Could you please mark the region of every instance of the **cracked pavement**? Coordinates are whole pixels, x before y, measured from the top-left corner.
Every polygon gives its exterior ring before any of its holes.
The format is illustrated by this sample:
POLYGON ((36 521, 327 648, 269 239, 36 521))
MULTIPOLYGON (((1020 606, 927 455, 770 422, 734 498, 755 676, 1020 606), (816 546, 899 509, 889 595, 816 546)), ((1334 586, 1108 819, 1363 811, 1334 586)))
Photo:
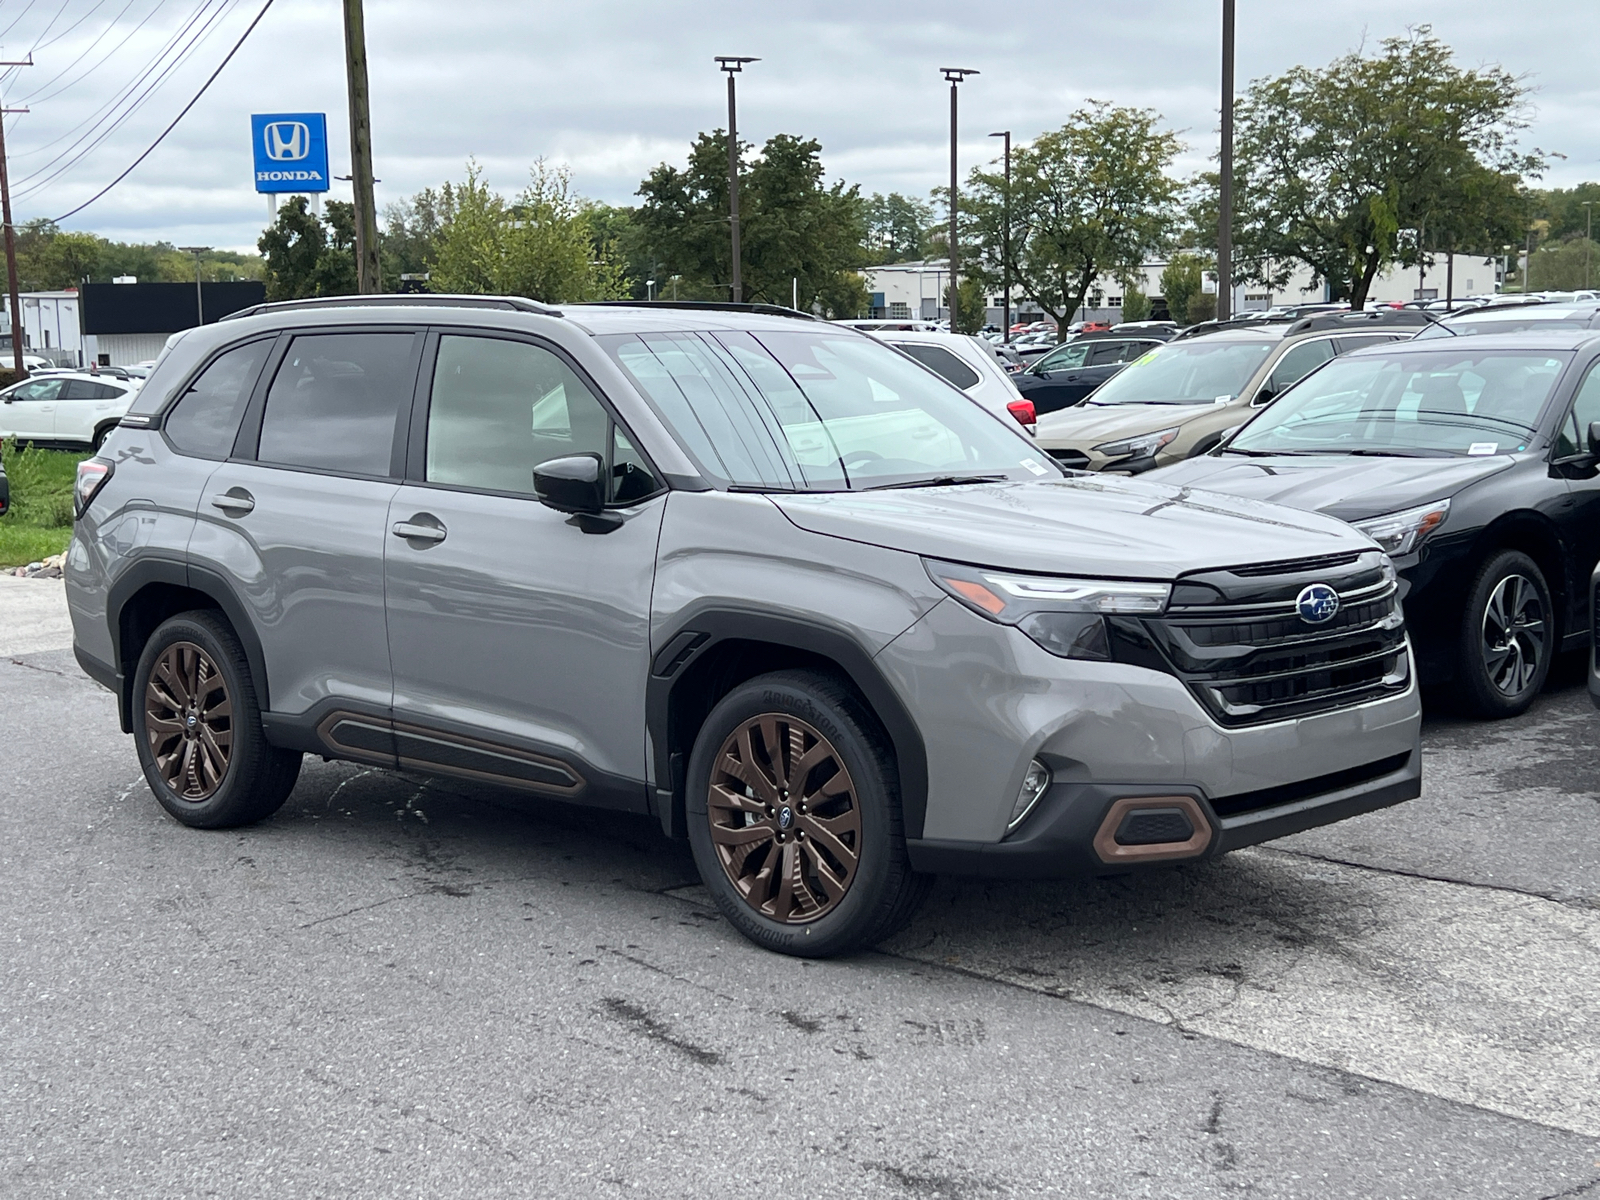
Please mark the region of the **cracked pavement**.
POLYGON ((1527 717, 1494 726, 1430 718, 1421 800, 1198 866, 1133 880, 1014 884, 942 880, 916 923, 877 952, 826 964, 776 958, 743 942, 709 906, 687 855, 641 821, 377 770, 310 760, 285 810, 257 828, 207 834, 178 827, 150 800, 108 694, 83 677, 46 620, 7 640, 8 592, 0 592, 0 963, 0 1196, 732 1196, 781 1187, 805 1196, 900 1197, 1600 1197, 1600 778, 1592 751, 1600 725, 1577 676, 1554 686, 1527 717))

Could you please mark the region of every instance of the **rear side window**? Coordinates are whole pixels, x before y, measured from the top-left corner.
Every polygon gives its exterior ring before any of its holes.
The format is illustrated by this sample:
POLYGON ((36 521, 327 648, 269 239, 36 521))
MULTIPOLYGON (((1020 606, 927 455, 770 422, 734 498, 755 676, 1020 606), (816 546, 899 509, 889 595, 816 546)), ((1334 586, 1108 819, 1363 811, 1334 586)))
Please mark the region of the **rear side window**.
POLYGON ((414 381, 411 333, 344 333, 301 336, 293 341, 267 395, 257 458, 262 462, 360 475, 389 476, 398 414, 410 395, 414 381))
POLYGON ((268 339, 233 348, 221 355, 207 367, 184 394, 164 423, 167 438, 182 453, 220 461, 230 456, 245 407, 272 342, 268 339))
POLYGON ((979 374, 947 348, 925 343, 891 343, 906 354, 920 362, 963 391, 980 383, 979 374))
POLYGON ((87 380, 68 379, 64 384, 60 399, 64 400, 100 400, 117 398, 125 394, 125 389, 115 386, 87 380))

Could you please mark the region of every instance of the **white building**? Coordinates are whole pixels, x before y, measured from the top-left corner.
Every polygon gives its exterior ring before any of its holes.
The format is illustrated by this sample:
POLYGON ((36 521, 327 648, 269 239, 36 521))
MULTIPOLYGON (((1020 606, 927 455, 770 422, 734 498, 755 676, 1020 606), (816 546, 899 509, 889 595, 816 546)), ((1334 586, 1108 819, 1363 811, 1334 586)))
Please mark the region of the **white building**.
MULTIPOLYGON (((24 351, 51 359, 59 365, 80 366, 84 364, 84 339, 81 329, 79 295, 75 288, 58 291, 25 292, 20 295, 24 351)), ((11 317, 8 300, 0 300, 0 349, 8 354, 11 349, 11 317)))
MULTIPOLYGON (((871 317, 937 320, 949 318, 945 295, 949 281, 948 259, 898 263, 868 268, 863 272, 871 298, 871 317)), ((1495 292, 1499 285, 1499 262, 1478 256, 1457 254, 1452 265, 1447 255, 1437 255, 1421 268, 1392 269, 1375 280, 1369 294, 1369 303, 1445 297, 1447 289, 1456 297, 1495 292)), ((1233 312, 1261 310, 1275 306, 1326 301, 1330 292, 1325 284, 1313 284, 1310 269, 1301 266, 1282 289, 1271 289, 1253 284, 1241 284, 1234 289, 1233 312)), ((1103 277, 1092 286, 1072 320, 1120 321, 1124 287, 1120 281, 1103 277)), ((1141 265, 1138 286, 1158 311, 1165 308, 1159 278, 1169 262, 1163 259, 1141 265)), ((1047 319, 1039 306, 1013 287, 1013 322, 1029 322, 1047 319)), ((1003 299, 998 290, 989 299, 985 323, 998 326, 1002 319, 1003 299)))

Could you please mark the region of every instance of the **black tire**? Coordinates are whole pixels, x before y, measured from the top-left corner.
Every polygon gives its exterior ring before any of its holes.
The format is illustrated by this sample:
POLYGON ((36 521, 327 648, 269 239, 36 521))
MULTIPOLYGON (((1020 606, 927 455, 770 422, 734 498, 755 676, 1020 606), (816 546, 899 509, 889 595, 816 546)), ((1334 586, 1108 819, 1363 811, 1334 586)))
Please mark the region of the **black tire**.
MULTIPOLYGON (((723 915, 740 932, 766 949, 805 958, 845 954, 880 942, 906 925, 926 897, 932 878, 912 872, 906 850, 897 771, 886 737, 856 695, 832 676, 796 669, 757 677, 735 688, 715 706, 701 729, 690 758, 687 777, 688 832, 699 872, 723 915), (763 822, 747 816, 752 833, 758 823, 771 830, 769 845, 750 851, 739 867, 725 866, 720 851, 714 827, 729 811, 710 802, 713 770, 723 771, 725 744, 750 723, 768 719, 787 727, 788 763, 794 763, 794 729, 831 744, 810 775, 816 786, 809 798, 802 778, 793 810, 806 814, 805 798, 815 802, 811 814, 794 817, 788 853, 798 865, 797 881, 820 861, 817 836, 805 841, 807 830, 826 838, 818 824, 846 820, 847 814, 824 816, 827 789, 840 766, 852 789, 846 798, 832 797, 831 804, 850 803, 859 827, 852 832, 855 861, 841 897, 829 900, 816 916, 791 913, 786 921, 760 911, 749 863, 767 854, 773 867, 785 861, 779 822, 789 810, 789 792, 783 791, 783 808, 763 822), (743 868, 751 898, 732 877, 743 868)), ((814 872, 790 891, 828 899, 814 872)), ((821 854, 832 854, 823 842, 821 854)))
POLYGON ((96 453, 100 450, 109 436, 116 426, 113 424, 108 424, 96 430, 93 435, 92 440, 92 448, 96 453))
POLYGON ((133 681, 132 720, 139 759, 150 788, 163 808, 179 822, 194 828, 217 829, 249 825, 276 813, 293 790, 303 755, 269 745, 261 725, 259 703, 242 646, 226 620, 211 610, 198 610, 175 615, 158 627, 142 650, 133 681), (213 769, 220 754, 221 770, 213 769))
POLYGON ((1472 714, 1493 720, 1511 717, 1526 711, 1545 684, 1555 651, 1557 629, 1549 588, 1540 567, 1528 556, 1518 551, 1504 550, 1491 554, 1478 571, 1468 592, 1458 641, 1463 703, 1472 714))

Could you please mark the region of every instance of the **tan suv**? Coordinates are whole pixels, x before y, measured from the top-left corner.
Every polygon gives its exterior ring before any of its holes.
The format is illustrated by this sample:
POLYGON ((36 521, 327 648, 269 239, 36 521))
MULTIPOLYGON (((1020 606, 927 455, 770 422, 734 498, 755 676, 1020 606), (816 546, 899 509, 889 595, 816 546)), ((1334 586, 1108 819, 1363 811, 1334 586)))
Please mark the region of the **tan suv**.
POLYGON ((1037 442, 1062 465, 1076 469, 1138 473, 1204 453, 1288 387, 1331 358, 1362 346, 1407 338, 1432 321, 1419 312, 1393 310, 1322 315, 1284 324, 1245 325, 1178 339, 1145 353, 1092 393, 1083 404, 1041 416, 1037 426, 1037 442))

